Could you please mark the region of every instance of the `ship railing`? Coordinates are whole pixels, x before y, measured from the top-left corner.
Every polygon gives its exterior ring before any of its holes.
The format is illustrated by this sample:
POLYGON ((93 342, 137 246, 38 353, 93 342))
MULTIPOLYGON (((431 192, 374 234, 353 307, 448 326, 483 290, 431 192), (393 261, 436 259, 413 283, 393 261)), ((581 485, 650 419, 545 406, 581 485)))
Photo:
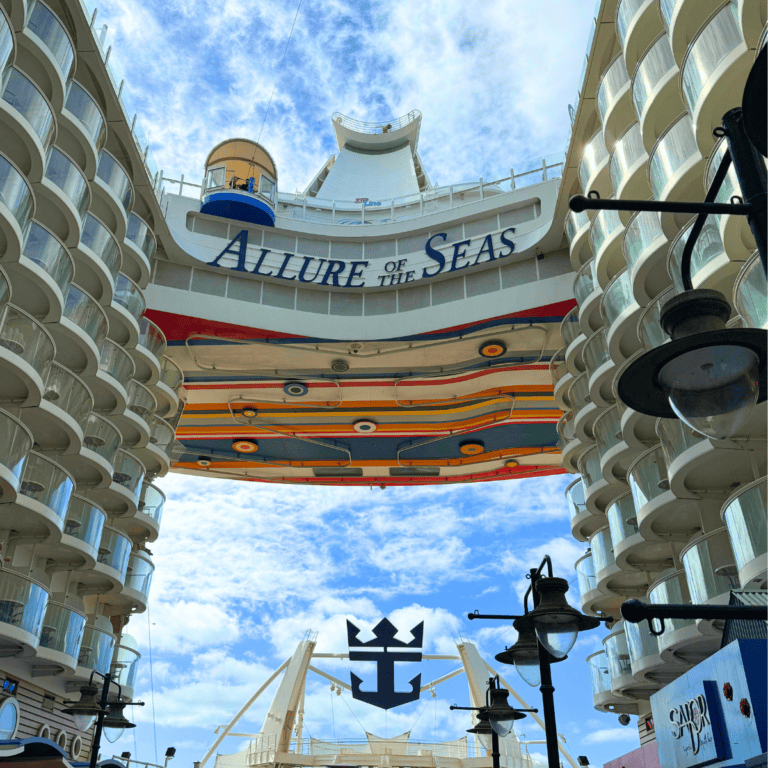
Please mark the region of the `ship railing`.
POLYGON ((404 128, 416 120, 421 117, 421 113, 417 108, 398 118, 383 122, 366 122, 357 120, 349 117, 339 112, 332 113, 332 121, 359 133, 370 134, 379 134, 391 132, 404 128))

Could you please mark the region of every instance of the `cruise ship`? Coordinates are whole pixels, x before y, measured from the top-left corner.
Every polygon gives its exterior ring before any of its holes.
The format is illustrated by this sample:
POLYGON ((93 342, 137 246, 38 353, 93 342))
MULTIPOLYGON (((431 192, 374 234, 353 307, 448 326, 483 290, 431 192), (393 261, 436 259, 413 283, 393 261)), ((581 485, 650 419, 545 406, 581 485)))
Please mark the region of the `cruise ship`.
MULTIPOLYGON (((568 211, 572 194, 667 201, 704 199, 727 145, 712 132, 725 112, 740 104, 745 81, 765 40, 766 9, 760 0, 599 0, 565 155, 511 166, 507 177, 434 186, 418 150, 422 116, 418 109, 383 123, 362 122, 339 113, 329 116, 337 147, 300 194, 280 190, 279 158, 250 137, 233 137, 211 148, 196 180, 166 178, 155 162, 139 118, 129 104, 105 27, 86 0, 0 0, 0 566, 0 763, 42 758, 63 766, 90 760, 94 725, 64 711, 93 673, 113 675, 113 696, 131 702, 141 652, 129 633, 131 616, 146 609, 165 496, 156 481, 169 471, 254 482, 376 487, 509 480, 570 472, 579 475, 566 492, 573 535, 587 550, 576 566, 584 612, 614 617, 627 596, 660 603, 764 600, 766 581, 766 415, 763 403, 735 438, 707 439, 676 421, 654 419, 630 410, 617 397, 617 378, 638 355, 667 341, 659 321, 662 302, 680 290, 680 259, 692 223, 691 216, 568 211)), ((652 752, 664 767, 678 764, 654 727, 654 696, 669 695, 727 649, 720 623, 669 620, 662 635, 620 620, 611 623, 602 651, 589 658, 596 709, 637 716, 642 749, 621 759, 628 768, 640 767, 652 752)), ((744 217, 724 215, 710 219, 692 257, 694 287, 717 288, 732 304, 731 326, 766 328, 766 276, 744 217)), ((247 765, 275 764, 274 751, 254 749, 247 765)), ((717 200, 741 194, 732 169, 717 200)), ((719 753, 709 764, 736 765, 719 753)), ((718 743, 733 741, 724 725, 718 743)))

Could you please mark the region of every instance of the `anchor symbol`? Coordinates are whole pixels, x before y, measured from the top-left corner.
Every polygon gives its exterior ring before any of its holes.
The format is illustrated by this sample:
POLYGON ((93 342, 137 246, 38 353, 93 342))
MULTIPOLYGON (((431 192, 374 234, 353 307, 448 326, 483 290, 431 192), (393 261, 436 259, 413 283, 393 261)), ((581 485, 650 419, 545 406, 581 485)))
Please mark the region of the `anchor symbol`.
POLYGON ((420 696, 420 674, 410 680, 411 691, 397 692, 394 688, 394 666, 396 662, 417 662, 423 660, 421 651, 407 652, 390 652, 389 648, 421 648, 423 637, 423 621, 410 630, 414 639, 408 643, 393 638, 399 630, 385 617, 372 629, 376 639, 364 643, 357 639, 360 630, 347 619, 347 629, 350 660, 375 661, 377 665, 377 691, 364 691, 359 688, 363 680, 351 672, 352 697, 385 710, 417 700, 420 696), (384 648, 380 651, 352 651, 356 648, 384 648))

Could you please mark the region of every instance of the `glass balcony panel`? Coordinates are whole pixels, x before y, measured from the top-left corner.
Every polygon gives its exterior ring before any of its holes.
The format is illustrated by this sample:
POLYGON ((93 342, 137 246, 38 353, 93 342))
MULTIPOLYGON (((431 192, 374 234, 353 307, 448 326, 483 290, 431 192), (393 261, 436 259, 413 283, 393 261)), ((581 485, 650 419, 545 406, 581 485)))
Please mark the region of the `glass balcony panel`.
POLYGON ((589 191, 589 183, 600 165, 608 156, 608 152, 606 147, 601 129, 592 137, 585 147, 580 163, 579 171, 581 187, 585 194, 589 191))
POLYGON ((132 554, 129 561, 128 574, 125 582, 125 586, 143 594, 146 598, 149 592, 154 566, 148 556, 144 553, 139 551, 132 554))
POLYGON ((40 637, 40 646, 69 656, 73 658, 77 658, 82 640, 86 619, 84 615, 61 603, 49 601, 44 618, 42 630, 40 637))
POLYGON ((601 309, 607 325, 612 325, 624 311, 634 303, 634 298, 631 281, 631 274, 628 269, 624 269, 621 273, 614 277, 606 288, 602 301, 601 309))
POLYGON ((592 655, 587 658, 590 674, 590 678, 593 696, 597 696, 604 693, 611 691, 611 678, 608 666, 607 657, 605 651, 601 651, 592 655))
POLYGON ((684 0, 660 0, 660 8, 662 17, 667 28, 670 26, 676 8, 684 0))
POLYGON ((575 567, 577 575, 580 593, 582 596, 589 592, 597 588, 597 584, 593 560, 591 553, 576 562, 575 567))
POLYGON ((121 436, 119 431, 106 419, 92 412, 88 417, 85 429, 84 446, 102 457, 112 464, 116 452, 121 442, 121 436))
POLYGON ((638 533, 638 522, 633 498, 631 494, 627 494, 622 496, 614 502, 607 508, 606 513, 608 520, 611 538, 614 547, 623 541, 638 533))
POLYGON ((65 246, 51 233, 35 221, 31 221, 27 230, 22 252, 25 256, 43 269, 54 281, 61 291, 62 295, 66 294, 68 287, 74 276, 74 266, 71 258, 65 246))
POLYGON ((154 444, 164 452, 168 453, 173 442, 175 434, 175 430, 164 420, 157 417, 153 417, 150 436, 150 443, 154 444))
POLYGON ((588 374, 591 375, 604 364, 610 361, 608 350, 605 337, 605 329, 601 328, 590 337, 585 344, 583 354, 588 374))
POLYGON ((604 640, 603 644, 605 649, 609 673, 612 680, 632 674, 628 645, 626 636, 624 631, 615 631, 604 640))
POLYGON ((593 252, 596 256, 607 241, 618 232, 623 230, 623 224, 622 224, 617 211, 609 210, 602 210, 597 213, 592 223, 589 235, 593 252))
POLYGON ((64 26, 57 16, 46 6, 38 0, 31 0, 28 12, 27 28, 43 41, 58 65, 65 81, 69 80, 73 67, 75 55, 73 46, 64 26))
POLYGON ((106 519, 106 514, 102 509, 84 497, 74 494, 71 498, 64 526, 64 533, 82 542, 93 549, 97 549, 100 543, 106 519))
POLYGON ((597 482, 603 480, 602 474, 600 468, 600 460, 599 453, 595 445, 583 453, 578 462, 579 471, 582 475, 585 481, 586 492, 589 493, 589 488, 597 482))
POLYGON ((580 333, 580 327, 578 321, 578 314, 577 309, 573 308, 564 318, 560 326, 561 336, 566 347, 570 345, 580 333))
POLYGON ((733 51, 744 44, 738 19, 738 11, 735 3, 729 3, 704 27, 689 47, 681 68, 682 75, 681 82, 682 91, 690 113, 694 112, 700 96, 720 63, 733 51))
POLYGON ((130 635, 123 635, 116 649, 112 666, 112 678, 118 685, 132 689, 135 688, 136 673, 138 669, 138 665, 141 655, 135 647, 136 642, 130 635))
POLYGON ((34 201, 31 190, 21 173, 4 157, 0 154, 0 202, 6 206, 16 221, 21 231, 25 231, 31 217, 34 201))
POLYGON ((71 496, 74 490, 74 483, 72 478, 64 469, 54 462, 41 454, 31 451, 28 455, 24 465, 19 488, 19 493, 40 503, 49 509, 62 519, 66 516, 71 496))
POLYGON ((4 271, 0 267, 0 310, 7 306, 10 300, 11 295, 10 284, 4 271))
POLYGON ((579 478, 567 488, 565 494, 569 508, 571 520, 587 511, 584 494, 583 481, 579 478))
POLYGON ((114 465, 113 481, 130 491, 133 495, 138 496, 139 489, 144 479, 145 473, 145 468, 142 463, 125 450, 119 449, 115 456, 114 465))
POLYGON ((63 366, 53 361, 46 377, 44 399, 53 403, 72 417, 79 426, 84 427, 87 418, 93 407, 93 398, 91 392, 82 380, 63 366))
POLYGON ((123 168, 112 155, 103 149, 99 157, 99 163, 96 175, 111 189, 123 206, 127 214, 132 198, 132 188, 129 177, 123 168))
POLYGON ((636 665, 641 659, 653 656, 658 655, 659 651, 657 638, 650 634, 647 621, 639 624, 634 624, 629 622, 625 622, 625 633, 631 664, 636 665))
POLYGON ((21 475, 25 460, 33 444, 33 439, 31 434, 19 420, 0 409, 0 445, 3 449, 0 453, 0 463, 10 471, 18 479, 21 475))
POLYGON ((135 283, 122 273, 118 273, 115 283, 114 301, 125 309, 131 315, 137 320, 141 317, 146 307, 146 303, 143 294, 139 288, 135 283))
MULTIPOLYGON (((708 263, 725 253, 724 247, 719 229, 719 216, 709 216, 704 225, 691 253, 691 275, 693 280, 706 267, 708 263)), ((684 291, 681 266, 682 257, 691 229, 691 225, 687 225, 686 229, 682 230, 670 249, 668 270, 678 292, 684 291)))
POLYGON ((550 358, 549 365, 549 372, 555 385, 563 378, 568 371, 565 365, 565 356, 562 349, 561 349, 550 358))
MULTIPOLYGON (((647 160, 647 155, 643 142, 639 123, 635 122, 616 142, 610 165, 610 174, 614 193, 618 191, 629 170, 642 160, 647 160)), ((611 212, 616 214, 618 219, 618 212, 611 212)))
MULTIPOLYGON (((677 604, 686 604, 690 603, 683 586, 685 577, 685 571, 674 571, 651 586, 648 595, 652 604, 660 605, 677 604)), ((694 620, 688 619, 672 619, 664 618, 664 624, 665 628, 664 635, 675 632, 683 628, 694 625, 694 620)), ((663 638, 659 642, 663 648, 663 638)))
POLYGON ((85 129, 85 133, 93 142, 97 150, 101 149, 106 136, 105 120, 93 97, 76 81, 69 82, 65 108, 78 119, 85 129))
POLYGON ((151 354, 159 359, 162 358, 166 348, 166 340, 164 335, 160 328, 143 316, 139 322, 139 343, 148 350, 151 354))
POLYGON ((86 624, 78 657, 78 666, 94 670, 104 675, 109 671, 115 640, 114 635, 86 624))
POLYGON ((135 371, 135 366, 133 361, 129 354, 121 347, 113 341, 107 339, 102 343, 100 354, 99 369, 117 381, 124 386, 130 381, 135 371))
POLYGON ((675 288, 670 288, 661 293, 646 309, 641 316, 638 322, 638 335, 646 351, 656 348, 669 341, 669 337, 663 329, 660 323, 660 318, 661 308, 666 301, 676 293, 675 288))
POLYGON ((98 552, 98 562, 114 569, 120 574, 121 579, 124 579, 126 574, 132 546, 130 539, 124 534, 116 529, 105 526, 103 530, 102 536, 98 552))
POLYGON ((574 282, 574 295, 580 308, 589 296, 593 293, 597 284, 595 272, 595 262, 593 258, 584 265, 579 271, 574 282))
POLYGON ((153 519, 158 523, 161 521, 162 513, 165 501, 165 496, 160 489, 150 483, 145 482, 142 487, 138 508, 142 513, 147 515, 153 519))
POLYGON ((768 497, 764 478, 760 483, 748 489, 726 503, 723 512, 723 518, 727 528, 736 562, 736 566, 740 570, 757 558, 765 555, 768 550, 768 532, 766 518, 766 509, 768 509, 768 497))
MULTIPOLYGON (((715 202, 724 203, 728 203, 735 194, 743 198, 733 164, 731 164, 724 178, 720 188, 715 198, 715 202)), ((705 171, 705 188, 709 190, 728 146, 726 139, 724 137, 719 139, 712 154, 709 159, 705 171)), ((762 175, 765 176, 765 170, 762 175)))
POLYGON ((574 416, 572 410, 562 415, 556 426, 559 435, 563 441, 564 444, 573 439, 575 435, 574 430, 574 416))
POLYGON ((605 126, 605 117, 608 111, 615 102, 618 94, 629 82, 623 55, 621 53, 609 66, 604 73, 598 87, 597 98, 598 111, 600 115, 601 123, 605 126))
POLYGON ((74 284, 70 284, 68 291, 64 308, 64 316, 80 328, 95 342, 96 346, 100 347, 106 337, 108 330, 108 322, 103 310, 94 299, 74 284))
POLYGON ((703 438, 678 419, 658 419, 656 428, 666 460, 667 466, 671 465, 683 452, 701 442, 703 438))
POLYGON ((89 213, 85 218, 81 240, 104 264, 114 280, 122 263, 122 257, 119 245, 105 226, 89 213))
POLYGON ((734 291, 734 303, 739 314, 743 319, 747 327, 756 328, 765 328, 768 324, 768 292, 765 273, 757 252, 745 265, 737 281, 734 291))
POLYGON ((662 449, 657 447, 639 457, 631 466, 628 472, 628 481, 636 509, 639 510, 648 503, 666 491, 668 487, 667 472, 662 449))
POLYGON ((63 153, 55 147, 50 148, 45 173, 45 177, 62 190, 65 195, 72 203, 81 219, 90 205, 90 192, 86 179, 77 166, 63 153))
POLYGON ((49 367, 55 355, 55 346, 53 340, 44 325, 27 313, 9 303, 2 311, 0 315, 0 346, 18 356, 32 367, 45 379, 49 367))
POLYGON ((39 638, 42 628, 42 624, 50 594, 39 584, 26 577, 3 568, 0 572, 0 623, 16 627, 39 638))
POLYGON ((148 260, 152 260, 156 247, 155 238, 149 226, 139 217, 134 213, 129 213, 128 220, 126 239, 134 243, 144 254, 148 260))
POLYGON ((577 213, 571 211, 566 218, 565 223, 566 234, 570 244, 581 230, 590 223, 588 214, 584 211, 577 213))
POLYGON ((632 217, 627 225, 624 241, 624 253, 627 264, 630 271, 648 249, 664 235, 660 223, 659 214, 655 212, 640 212, 632 217))
POLYGON ((0 14, 0 71, 3 71, 11 60, 14 49, 14 36, 10 26, 4 14, 0 14))
POLYGON ((575 378, 570 391, 569 398, 574 410, 574 415, 576 415, 586 403, 591 402, 588 400, 589 394, 589 379, 588 374, 584 373, 575 378))
POLYGON ((634 75, 632 89, 632 96, 637 115, 642 116, 650 96, 658 84, 670 73, 678 69, 673 55, 668 36, 664 34, 648 49, 639 62, 634 75))
MULTIPOLYGON (((180 368, 168 358, 164 356, 160 380, 167 386, 174 391, 184 383, 184 375, 180 368)), ((578 330, 578 324, 577 326, 575 330, 578 330)))
POLYGON ((599 416, 594 423, 593 430, 596 442, 601 459, 609 451, 621 442, 621 414, 618 408, 612 406, 599 416))
POLYGON ((39 139, 44 149, 49 146, 55 133, 55 119, 50 106, 40 90, 20 71, 12 67, 6 70, 2 79, 2 99, 9 104, 26 119, 39 139))
POLYGON ((598 531, 589 539, 595 571, 597 573, 616 564, 613 552, 613 545, 611 539, 610 528, 606 527, 598 531))
POLYGON ((158 406, 155 397, 147 387, 132 379, 127 385, 128 403, 128 409, 135 414, 148 423, 150 418, 158 406))
POLYGON ((686 548, 680 555, 685 571, 692 602, 700 604, 739 588, 738 571, 726 528, 722 528, 717 531, 707 534, 686 548))
POLYGON ((625 47, 625 43, 627 32, 636 14, 646 0, 621 0, 617 9, 616 22, 616 33, 620 41, 623 49, 625 47))
POLYGON ((696 155, 699 151, 695 140, 690 116, 686 113, 679 119, 660 138, 652 151, 649 164, 649 177, 654 198, 659 200, 668 182, 679 168, 688 160, 696 155))

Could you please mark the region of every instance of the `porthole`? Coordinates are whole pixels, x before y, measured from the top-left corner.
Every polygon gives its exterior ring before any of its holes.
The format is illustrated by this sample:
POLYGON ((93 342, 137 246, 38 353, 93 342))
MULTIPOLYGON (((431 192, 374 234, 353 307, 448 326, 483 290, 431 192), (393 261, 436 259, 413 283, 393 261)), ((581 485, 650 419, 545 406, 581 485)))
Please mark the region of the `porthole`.
POLYGON ((512 459, 505 461, 505 467, 510 468, 515 468, 519 466, 519 461, 512 459))
POLYGON ((484 442, 477 440, 467 440, 461 442, 459 448, 460 452, 464 455, 471 456, 483 453, 484 449, 484 442))
POLYGON ((485 343, 481 346, 479 351, 482 356, 488 358, 494 358, 502 356, 506 351, 506 346, 500 341, 490 341, 485 343))
POLYGON ((242 410, 242 415, 246 418, 253 418, 257 416, 257 410, 253 408, 246 408, 242 410))
POLYGON ((196 462, 197 465, 201 467, 208 467, 210 466, 212 462, 206 458, 200 457, 196 462))
POLYGON ((283 388, 284 393, 292 397, 300 397, 306 395, 308 391, 308 387, 303 383, 296 381, 286 382, 283 388))
POLYGON ((70 755, 71 759, 75 760, 79 758, 82 752, 82 740, 80 736, 76 735, 72 740, 70 747, 70 755))
POLYGON ((56 738, 55 742, 62 750, 66 750, 67 735, 64 730, 60 730, 56 738))
POLYGON ((0 740, 7 740, 15 737, 20 717, 20 711, 18 701, 13 697, 8 697, 0 706, 0 740))
POLYGON ((50 739, 51 735, 50 726, 44 722, 40 727, 38 731, 38 738, 50 739))
POLYGON ((233 450, 239 453, 247 454, 256 452, 258 449, 258 445, 257 441, 247 440, 235 440, 232 444, 233 450))
POLYGON ((377 424, 375 422, 368 420, 357 420, 353 425, 354 430, 359 433, 370 433, 375 432, 377 428, 377 424))

